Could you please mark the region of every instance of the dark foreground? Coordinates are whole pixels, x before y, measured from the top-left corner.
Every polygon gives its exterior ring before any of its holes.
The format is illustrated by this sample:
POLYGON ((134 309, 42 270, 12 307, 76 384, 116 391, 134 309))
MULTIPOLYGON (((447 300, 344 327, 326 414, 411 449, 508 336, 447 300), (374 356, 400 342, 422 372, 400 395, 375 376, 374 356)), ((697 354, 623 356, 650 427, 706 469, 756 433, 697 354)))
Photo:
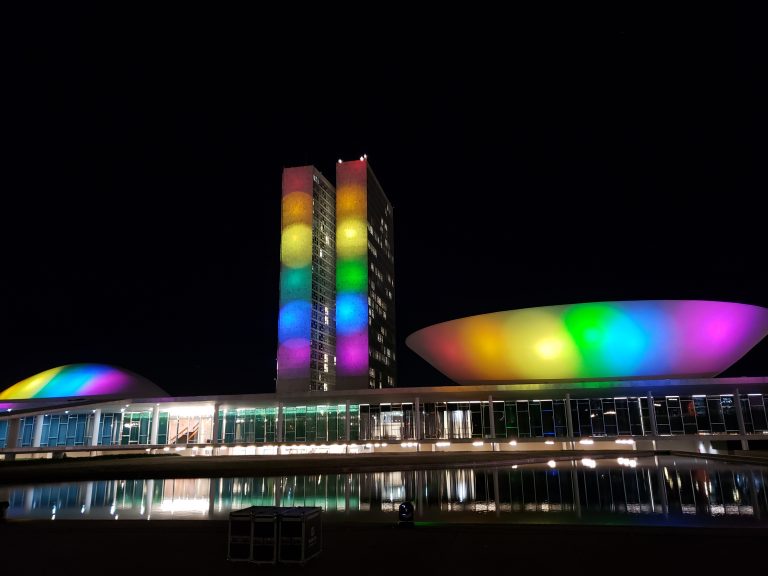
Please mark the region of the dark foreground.
POLYGON ((227 562, 227 521, 17 521, 0 524, 0 548, 2 572, 25 574, 111 574, 272 574, 402 574, 513 573, 523 568, 543 573, 560 569, 569 574, 594 573, 632 574, 637 573, 668 573, 673 570, 729 573, 749 566, 751 559, 763 558, 766 530, 756 529, 629 527, 475 525, 448 524, 399 529, 395 524, 324 524, 323 552, 305 565, 260 565, 227 562))

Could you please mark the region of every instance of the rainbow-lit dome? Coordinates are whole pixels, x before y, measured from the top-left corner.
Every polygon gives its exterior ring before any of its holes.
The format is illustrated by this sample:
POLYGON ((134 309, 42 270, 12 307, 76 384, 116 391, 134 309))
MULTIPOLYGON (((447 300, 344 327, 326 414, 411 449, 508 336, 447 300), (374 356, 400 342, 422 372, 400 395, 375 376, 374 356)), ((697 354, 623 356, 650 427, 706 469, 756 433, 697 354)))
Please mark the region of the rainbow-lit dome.
POLYGON ((521 309, 468 317, 429 326, 410 335, 405 341, 408 346, 445 375, 462 384, 555 380, 712 377, 729 367, 768 334, 768 308, 729 302, 679 300, 652 300, 586 303, 521 309))
POLYGON ((28 378, 0 392, 0 400, 25 400, 47 398, 62 398, 87 396, 113 396, 142 398, 143 397, 167 397, 168 393, 146 379, 132 372, 111 366, 96 364, 72 364, 51 369, 28 378))

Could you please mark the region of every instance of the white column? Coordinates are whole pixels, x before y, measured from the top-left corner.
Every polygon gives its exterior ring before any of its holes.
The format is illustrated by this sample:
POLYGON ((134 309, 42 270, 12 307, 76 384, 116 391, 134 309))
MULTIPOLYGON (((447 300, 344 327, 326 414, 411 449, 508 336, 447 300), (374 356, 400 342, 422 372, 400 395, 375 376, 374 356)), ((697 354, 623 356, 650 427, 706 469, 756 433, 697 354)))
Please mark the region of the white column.
POLYGON ((20 426, 21 418, 15 418, 10 420, 8 424, 7 432, 6 449, 12 449, 16 448, 19 438, 20 430, 20 426))
POLYGON ((351 427, 350 408, 350 404, 349 400, 346 400, 345 407, 346 412, 345 425, 345 439, 348 443, 351 439, 351 427))
POLYGON ((414 440, 419 441, 421 438, 421 428, 420 405, 420 400, 417 396, 414 403, 414 440))
MULTIPOLYGON (((574 505, 578 518, 581 518, 582 514, 580 498, 580 494, 579 473, 576 462, 575 460, 571 460, 572 470, 572 487, 573 491, 574 505)), ((567 395, 567 396, 570 401, 569 395, 567 395)))
MULTIPOLYGON (((212 439, 211 441, 212 445, 217 444, 221 428, 219 421, 219 413, 221 406, 217 401, 214 405, 213 416, 213 420, 212 439)), ((223 434, 221 443, 223 444, 223 434)))
POLYGON ((491 395, 488 396, 489 414, 489 424, 491 441, 492 451, 495 451, 496 434, 495 427, 495 422, 493 410, 493 399, 491 395))
POLYGON ((574 434, 572 417, 571 406, 571 399, 570 394, 566 394, 566 407, 565 405, 566 413, 567 433, 570 444, 571 450, 574 450, 574 434))
POLYGON ((34 496, 34 487, 30 487, 25 490, 23 504, 25 512, 30 512, 33 510, 34 496))
MULTIPOLYGON (((121 445, 124 423, 124 409, 121 410, 120 423, 117 432, 117 437, 115 441, 115 445, 121 445)), ((114 422, 113 424, 113 431, 114 429, 114 422)))
MULTIPOLYGON (((647 398, 649 414, 649 419, 651 427, 651 436, 658 436, 656 418, 654 400, 651 391, 647 391, 647 398)), ((654 450, 656 449, 654 445, 654 450)))
POLYGON ((97 446, 99 441, 100 436, 101 418, 101 409, 94 409, 92 416, 93 416, 92 423, 92 429, 91 446, 97 446))
POLYGON ((283 411, 283 404, 278 402, 276 421, 276 442, 283 442, 283 430, 282 430, 284 418, 283 411))
POLYGON ((151 424, 150 433, 150 438, 149 445, 157 445, 159 428, 159 419, 160 413, 159 404, 156 403, 153 408, 151 424))
POLYGON ((41 443, 42 435, 42 431, 44 416, 45 415, 39 414, 35 416, 33 432, 32 445, 34 447, 40 447, 41 443))
POLYGON ((151 517, 154 491, 154 479, 149 479, 145 481, 145 507, 146 517, 148 521, 151 517))
POLYGON ((90 481, 86 483, 86 490, 84 500, 84 505, 83 503, 84 508, 83 513, 87 514, 91 511, 93 493, 94 481, 90 481))
POLYGON ((748 440, 746 438, 746 431, 742 407, 739 389, 736 389, 734 393, 734 401, 736 409, 737 419, 738 424, 741 438, 741 450, 749 450, 748 440))

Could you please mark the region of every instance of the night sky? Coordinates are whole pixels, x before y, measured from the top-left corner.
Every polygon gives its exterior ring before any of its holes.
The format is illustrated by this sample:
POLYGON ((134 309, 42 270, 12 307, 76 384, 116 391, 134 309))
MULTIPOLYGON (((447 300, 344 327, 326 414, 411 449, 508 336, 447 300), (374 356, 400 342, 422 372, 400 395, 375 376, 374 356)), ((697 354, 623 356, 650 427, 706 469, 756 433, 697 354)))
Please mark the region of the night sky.
MULTIPOLYGON (((608 28, 568 36, 550 32, 524 37, 500 25, 471 40, 456 22, 423 35, 424 20, 379 30, 363 21, 357 33, 306 21, 202 14, 138 18, 106 16, 98 24, 77 14, 39 14, 18 31, 5 55, 3 131, 9 149, 4 156, 2 207, 2 284, 0 288, 0 389, 43 370, 72 362, 110 363, 138 372, 175 395, 274 391, 278 289, 281 169, 313 163, 333 181, 336 159, 352 160, 365 153, 395 209, 396 314, 400 384, 406 386, 448 384, 447 380, 404 346, 405 336, 430 324, 469 315, 530 306, 622 299, 715 299, 768 306, 767 217, 760 205, 766 192, 766 88, 764 31, 745 22, 695 36, 608 28), (267 34, 284 34, 286 41, 275 44, 267 34)), ((730 375, 768 375, 768 343, 763 342, 726 373, 730 375)))

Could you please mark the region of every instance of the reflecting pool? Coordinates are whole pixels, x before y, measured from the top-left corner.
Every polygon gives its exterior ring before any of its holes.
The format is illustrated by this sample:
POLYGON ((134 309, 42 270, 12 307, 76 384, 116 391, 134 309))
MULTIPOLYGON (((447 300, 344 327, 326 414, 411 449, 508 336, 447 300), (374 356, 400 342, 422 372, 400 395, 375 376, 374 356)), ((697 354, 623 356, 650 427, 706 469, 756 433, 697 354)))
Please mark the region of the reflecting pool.
POLYGON ((325 511, 324 522, 394 522, 400 502, 411 501, 415 505, 417 522, 466 522, 630 524, 713 525, 745 524, 768 525, 768 468, 684 458, 660 457, 647 459, 626 458, 566 460, 497 468, 457 468, 453 469, 266 477, 132 480, 99 481, 0 487, 0 499, 10 501, 9 519, 23 519, 225 519, 230 511, 254 505, 319 506, 325 511))

